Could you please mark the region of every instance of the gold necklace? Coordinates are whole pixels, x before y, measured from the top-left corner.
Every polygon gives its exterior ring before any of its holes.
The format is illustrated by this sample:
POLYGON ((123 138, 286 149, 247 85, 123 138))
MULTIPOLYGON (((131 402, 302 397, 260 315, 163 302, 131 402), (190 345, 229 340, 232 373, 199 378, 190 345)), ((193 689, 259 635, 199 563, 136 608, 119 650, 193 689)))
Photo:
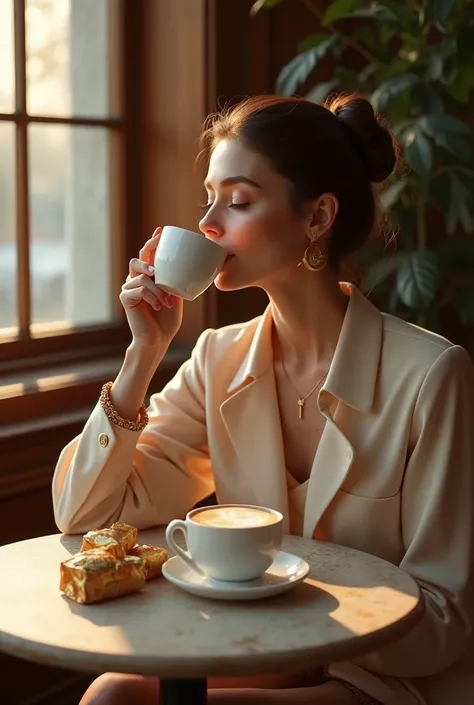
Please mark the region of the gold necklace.
POLYGON ((283 360, 280 358, 282 368, 285 375, 288 380, 295 390, 298 398, 297 402, 298 406, 298 416, 301 421, 304 415, 304 406, 307 400, 314 392, 325 379, 329 371, 329 368, 317 382, 311 390, 306 396, 301 396, 296 388, 296 387, 287 373, 283 363, 283 360))

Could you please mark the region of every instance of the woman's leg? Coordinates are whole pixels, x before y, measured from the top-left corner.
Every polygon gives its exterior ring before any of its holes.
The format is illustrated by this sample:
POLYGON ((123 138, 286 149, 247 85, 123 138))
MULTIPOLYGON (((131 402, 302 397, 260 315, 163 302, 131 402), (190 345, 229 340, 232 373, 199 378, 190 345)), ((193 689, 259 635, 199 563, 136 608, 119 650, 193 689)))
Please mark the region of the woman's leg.
POLYGON ((159 701, 159 681, 155 678, 147 678, 140 676, 116 673, 105 673, 98 677, 87 690, 80 702, 79 705, 158 705, 159 701))
POLYGON ((221 689, 209 691, 208 697, 209 705, 332 705, 359 705, 355 695, 338 682, 332 681, 321 685, 296 688, 274 689, 221 689))
MULTIPOLYGON (((322 685, 294 688, 226 688, 210 689, 208 695, 209 705, 268 705, 357 705, 357 700, 354 695, 338 682, 332 681, 322 685)), ((159 701, 159 683, 157 679, 116 673, 108 673, 101 676, 93 682, 81 700, 80 705, 157 705, 159 701)))

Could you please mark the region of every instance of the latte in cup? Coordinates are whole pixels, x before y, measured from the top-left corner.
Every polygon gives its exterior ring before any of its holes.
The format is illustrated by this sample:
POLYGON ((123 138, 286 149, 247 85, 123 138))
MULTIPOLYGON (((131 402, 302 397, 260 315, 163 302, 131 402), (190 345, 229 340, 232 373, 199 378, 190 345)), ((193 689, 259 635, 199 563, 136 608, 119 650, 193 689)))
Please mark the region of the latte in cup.
POLYGON ((175 553, 195 571, 207 577, 222 581, 237 582, 249 581, 260 577, 272 564, 280 549, 283 536, 283 514, 270 508, 251 505, 217 505, 212 507, 192 510, 186 517, 185 521, 173 520, 166 529, 166 539, 171 550, 175 553), (179 530, 185 535, 186 550, 176 543, 175 534, 179 530))
POLYGON ((248 507, 236 506, 220 506, 202 510, 193 515, 193 521, 200 524, 219 528, 249 528, 274 524, 279 521, 278 517, 273 514, 268 513, 267 510, 248 507))

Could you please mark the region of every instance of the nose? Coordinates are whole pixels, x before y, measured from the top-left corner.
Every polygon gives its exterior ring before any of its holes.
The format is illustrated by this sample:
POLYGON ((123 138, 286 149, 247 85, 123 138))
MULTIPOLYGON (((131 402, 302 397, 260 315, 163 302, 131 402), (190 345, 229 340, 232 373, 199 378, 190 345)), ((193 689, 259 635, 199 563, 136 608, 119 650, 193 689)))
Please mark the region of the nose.
POLYGON ((215 217, 208 212, 201 220, 199 223, 199 228, 203 234, 207 237, 212 240, 216 240, 222 237, 224 233, 222 226, 218 222, 215 217))

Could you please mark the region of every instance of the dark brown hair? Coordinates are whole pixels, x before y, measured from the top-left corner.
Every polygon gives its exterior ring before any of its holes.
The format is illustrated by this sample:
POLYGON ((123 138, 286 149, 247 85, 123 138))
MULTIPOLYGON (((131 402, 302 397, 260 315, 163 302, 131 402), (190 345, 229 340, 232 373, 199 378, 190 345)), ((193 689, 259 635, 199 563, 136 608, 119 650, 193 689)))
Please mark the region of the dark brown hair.
POLYGON ((327 247, 329 261, 336 266, 346 257, 362 246, 376 227, 378 209, 373 184, 382 182, 390 175, 396 165, 396 151, 392 137, 378 119, 370 103, 358 94, 336 97, 322 105, 303 99, 265 95, 248 98, 234 108, 211 115, 206 121, 200 140, 207 157, 221 139, 232 137, 241 140, 249 149, 265 156, 275 170, 289 181, 293 206, 299 211, 302 203, 313 200, 324 193, 331 193, 338 199, 339 209, 327 247))

